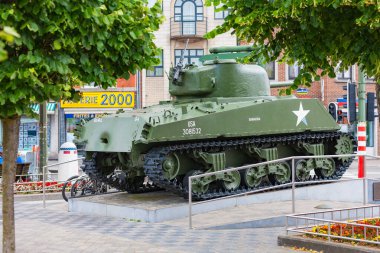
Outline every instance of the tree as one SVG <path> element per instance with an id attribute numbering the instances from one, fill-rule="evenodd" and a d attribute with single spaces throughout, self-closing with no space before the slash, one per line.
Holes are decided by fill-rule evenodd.
<path id="1" fill-rule="evenodd" d="M 34 103 L 40 103 L 47 100 L 78 99 L 80 95 L 75 91 L 74 86 L 94 82 L 104 89 L 116 84 L 116 78 L 122 77 L 128 79 L 130 74 L 134 74 L 137 69 L 147 68 L 158 63 L 155 56 L 159 54 L 159 50 L 153 42 L 154 37 L 153 31 L 157 30 L 162 20 L 161 7 L 158 2 L 151 8 L 147 7 L 147 0 L 102 0 L 88 1 L 48 0 L 38 0 L 31 2 L 27 0 L 13 1 L 8 0 L 0 3 L 0 23 L 6 26 L 14 27 L 20 34 L 20 38 L 15 38 L 14 45 L 5 45 L 5 49 L 8 53 L 8 60 L 0 62 L 0 117 L 3 122 L 3 152 L 4 156 L 3 169 L 3 252 L 15 252 L 13 185 L 15 174 L 15 162 L 17 153 L 19 124 L 21 115 L 33 115 L 30 105 Z"/>
<path id="2" fill-rule="evenodd" d="M 231 31 L 241 40 L 248 41 L 254 41 L 255 50 L 251 55 L 249 60 L 264 59 L 268 62 L 278 59 L 289 64 L 296 64 L 303 67 L 293 85 L 285 92 L 289 94 L 301 84 L 309 85 L 314 80 L 319 80 L 320 75 L 328 75 L 335 78 L 335 69 L 344 70 L 357 63 L 360 68 L 369 76 L 380 81 L 380 7 L 377 0 L 359 0 L 355 1 L 343 0 L 251 0 L 207 0 L 207 4 L 222 5 L 222 9 L 231 9 L 230 13 L 223 24 L 209 33 L 207 38 L 212 38 L 219 34 Z M 377 93 L 379 98 L 379 88 L 377 84 Z"/>

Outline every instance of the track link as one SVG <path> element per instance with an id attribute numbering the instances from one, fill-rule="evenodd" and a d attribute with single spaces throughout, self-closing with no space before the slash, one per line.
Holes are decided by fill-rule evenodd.
<path id="1" fill-rule="evenodd" d="M 144 182 L 143 180 L 137 183 L 132 184 L 126 182 L 126 178 L 118 176 L 115 172 L 108 175 L 101 174 L 101 169 L 97 168 L 96 163 L 96 153 L 94 153 L 91 159 L 84 160 L 81 167 L 83 171 L 91 178 L 99 181 L 105 184 L 122 191 L 126 191 L 130 193 L 144 193 L 157 191 L 162 190 L 155 184 Z"/>

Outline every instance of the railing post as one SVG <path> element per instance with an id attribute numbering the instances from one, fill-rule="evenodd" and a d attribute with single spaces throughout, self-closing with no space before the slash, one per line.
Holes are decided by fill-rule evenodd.
<path id="1" fill-rule="evenodd" d="M 64 162 L 48 165 L 43 166 L 42 169 L 42 176 L 43 184 L 42 188 L 43 192 L 43 207 L 46 208 L 46 169 L 49 167 L 65 164 L 70 163 L 76 161 L 82 160 L 85 158 L 83 157 Z"/>
<path id="2" fill-rule="evenodd" d="M 293 156 L 292 158 L 292 212 L 294 215 L 295 211 L 295 160 Z"/>
<path id="3" fill-rule="evenodd" d="M 290 217 L 286 216 L 286 222 L 285 226 L 286 230 L 286 235 L 288 235 L 288 220 L 289 218 Z"/>
<path id="4" fill-rule="evenodd" d="M 192 180 L 191 175 L 188 179 L 188 183 L 189 195 L 188 193 L 189 199 L 189 229 L 192 229 L 192 193 L 191 195 L 192 191 L 192 187 L 191 182 Z"/>

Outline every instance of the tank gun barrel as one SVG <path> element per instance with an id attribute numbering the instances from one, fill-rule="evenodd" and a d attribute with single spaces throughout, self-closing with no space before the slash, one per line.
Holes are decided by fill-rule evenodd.
<path id="1" fill-rule="evenodd" d="M 248 56 L 253 50 L 253 46 L 226 46 L 222 47 L 218 47 L 210 48 L 209 53 L 210 51 L 210 54 L 202 56 L 199 60 L 203 63 L 210 60 L 214 61 L 215 60 L 232 59 L 236 60 L 238 58 L 244 58 Z"/>
<path id="2" fill-rule="evenodd" d="M 218 47 L 210 48 L 209 52 L 212 54 L 225 53 L 242 52 L 249 52 L 253 51 L 253 47 L 251 46 L 225 46 L 223 47 Z"/>
<path id="3" fill-rule="evenodd" d="M 294 82 L 292 81 L 287 81 L 283 82 L 271 82 L 270 85 L 271 88 L 283 88 L 292 86 Z"/>
<path id="4" fill-rule="evenodd" d="M 174 70 L 173 78 L 173 82 L 174 84 L 178 84 L 178 81 L 180 77 L 180 74 L 183 68 L 184 54 L 184 53 L 187 49 L 189 40 L 189 38 L 186 43 L 185 49 L 183 51 L 182 49 L 180 61 L 178 63 L 175 67 Z"/>

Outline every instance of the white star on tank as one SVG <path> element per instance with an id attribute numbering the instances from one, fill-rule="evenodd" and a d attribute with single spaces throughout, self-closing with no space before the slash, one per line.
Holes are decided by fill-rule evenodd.
<path id="1" fill-rule="evenodd" d="M 298 126 L 302 121 L 306 126 L 307 124 L 306 115 L 311 111 L 309 110 L 304 110 L 302 104 L 302 102 L 300 102 L 299 109 L 298 111 L 293 111 L 293 112 L 297 117 L 297 121 L 296 126 Z"/>

